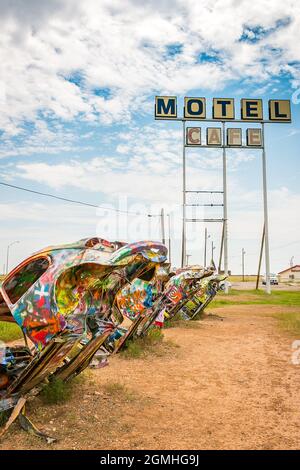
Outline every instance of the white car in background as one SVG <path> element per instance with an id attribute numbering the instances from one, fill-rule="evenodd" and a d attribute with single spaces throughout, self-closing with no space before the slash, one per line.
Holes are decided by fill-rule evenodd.
<path id="1" fill-rule="evenodd" d="M 270 275 L 270 284 L 273 285 L 278 285 L 278 278 L 276 274 L 272 273 Z M 265 285 L 266 285 L 266 276 L 265 276 L 262 281 L 262 284 Z"/>

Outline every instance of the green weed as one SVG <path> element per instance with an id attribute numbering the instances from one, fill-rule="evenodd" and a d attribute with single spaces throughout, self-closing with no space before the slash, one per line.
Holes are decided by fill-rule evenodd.
<path id="1" fill-rule="evenodd" d="M 67 382 L 67 383 L 57 378 L 53 378 L 42 390 L 40 395 L 42 399 L 45 404 L 56 404 L 65 402 L 70 399 L 72 392 L 72 381 Z"/>
<path id="2" fill-rule="evenodd" d="M 5 322 L 0 321 L 0 340 L 7 342 L 16 340 L 22 338 L 22 331 L 20 327 L 15 323 Z"/>

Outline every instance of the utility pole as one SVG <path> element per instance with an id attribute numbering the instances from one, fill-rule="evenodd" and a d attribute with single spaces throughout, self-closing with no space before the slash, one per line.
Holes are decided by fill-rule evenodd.
<path id="1" fill-rule="evenodd" d="M 243 247 L 242 249 L 242 280 L 244 283 L 245 279 L 245 253 L 246 253 Z"/>
<path id="2" fill-rule="evenodd" d="M 204 267 L 206 267 L 207 259 L 207 241 L 209 237 L 210 239 L 210 236 L 207 231 L 207 229 L 205 226 L 205 235 L 204 252 Z"/>
<path id="3" fill-rule="evenodd" d="M 187 254 L 186 255 L 186 264 L 188 267 L 189 263 L 189 258 L 193 255 Z"/>
<path id="4" fill-rule="evenodd" d="M 8 244 L 7 248 L 6 265 L 6 275 L 8 274 L 9 270 L 9 255 L 10 247 L 15 244 L 20 242 L 18 241 L 14 241 L 9 244 Z"/>
<path id="5" fill-rule="evenodd" d="M 170 221 L 171 217 L 171 213 L 167 214 L 168 220 L 168 234 L 169 238 L 168 239 L 168 247 L 169 257 L 169 261 L 171 264 L 171 219 Z"/>
<path id="6" fill-rule="evenodd" d="M 164 214 L 164 210 L 162 207 L 161 212 L 161 231 L 162 243 L 165 244 L 165 231 Z"/>
<path id="7" fill-rule="evenodd" d="M 220 249 L 219 261 L 218 268 L 218 272 L 220 275 L 221 271 L 221 267 L 223 254 L 224 236 L 224 223 L 223 221 L 222 230 L 221 242 Z"/>
<path id="8" fill-rule="evenodd" d="M 212 240 L 211 245 L 211 255 L 212 263 L 214 266 L 214 255 L 213 253 L 215 249 L 214 243 Z"/>
<path id="9" fill-rule="evenodd" d="M 204 267 L 206 267 L 206 258 L 207 242 L 207 229 L 205 226 L 205 235 L 204 250 Z"/>

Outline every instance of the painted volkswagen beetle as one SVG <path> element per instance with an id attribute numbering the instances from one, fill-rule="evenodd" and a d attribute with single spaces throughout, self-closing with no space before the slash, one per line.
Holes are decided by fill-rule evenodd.
<path id="1" fill-rule="evenodd" d="M 111 352 L 117 352 L 121 350 L 131 338 L 139 332 L 141 324 L 148 318 L 153 316 L 153 311 L 156 300 L 160 298 L 163 294 L 165 284 L 169 278 L 170 263 L 166 263 L 158 264 L 157 264 L 134 280 L 132 283 L 126 285 L 123 289 L 119 291 L 116 297 L 116 306 L 120 314 L 119 325 L 117 331 L 110 336 L 105 342 L 105 347 Z M 124 319 L 128 326 L 124 328 L 123 325 Z"/>
<path id="2" fill-rule="evenodd" d="M 141 320 L 135 333 L 139 336 L 145 335 L 150 327 L 154 325 L 158 327 L 163 327 L 165 319 L 172 319 L 182 307 L 199 288 L 199 283 L 201 279 L 212 274 L 212 268 L 205 268 L 195 265 L 186 268 L 182 268 L 164 278 L 161 292 L 153 300 L 152 305 Z"/>
<path id="3" fill-rule="evenodd" d="M 128 244 L 117 242 L 110 242 L 96 237 L 84 239 L 72 244 L 43 249 L 25 260 L 6 277 L 0 289 L 0 320 L 16 322 L 22 330 L 25 340 L 25 346 L 10 347 L 2 346 L 0 356 L 0 409 L 7 409 L 13 407 L 21 397 L 27 396 L 28 392 L 39 385 L 52 374 L 63 380 L 81 372 L 89 363 L 101 345 L 116 328 L 111 314 L 117 292 L 141 274 L 166 260 L 167 250 L 161 243 L 146 241 Z"/>
<path id="4" fill-rule="evenodd" d="M 206 308 L 220 290 L 224 290 L 225 286 L 225 281 L 228 276 L 215 274 L 205 278 L 200 281 L 200 288 L 180 310 L 178 313 L 186 320 L 193 320 L 198 315 Z"/>
<path id="5" fill-rule="evenodd" d="M 165 292 L 163 302 L 163 307 L 160 313 L 160 319 L 162 323 L 165 319 L 169 320 L 175 317 L 175 316 L 182 308 L 194 295 L 199 289 L 202 281 L 213 274 L 214 268 L 210 267 L 206 268 L 198 265 L 194 265 L 178 269 L 173 277 L 171 277 L 165 288 Z"/>

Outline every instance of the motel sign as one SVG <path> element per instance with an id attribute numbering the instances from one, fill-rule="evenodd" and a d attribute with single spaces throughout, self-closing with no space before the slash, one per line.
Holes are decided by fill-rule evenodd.
<path id="1" fill-rule="evenodd" d="M 207 115 L 207 111 L 206 98 L 196 97 L 185 97 L 184 101 L 183 118 L 187 120 L 208 120 Z M 235 103 L 233 98 L 213 98 L 212 109 L 212 116 L 211 120 L 222 121 L 238 121 L 235 118 Z M 240 99 L 240 122 L 255 121 L 259 122 L 264 120 L 263 115 L 263 106 L 262 99 Z M 155 119 L 177 119 L 177 96 L 156 96 L 155 101 Z M 290 100 L 269 100 L 269 121 L 274 122 L 291 122 Z"/>
<path id="2" fill-rule="evenodd" d="M 265 254 L 266 292 L 270 294 L 270 270 L 269 249 L 266 158 L 264 132 L 264 124 L 275 123 L 291 123 L 291 111 L 290 100 L 273 99 L 268 101 L 268 118 L 264 119 L 263 103 L 262 99 L 240 99 L 240 114 L 236 119 L 235 98 L 212 98 L 211 111 L 209 117 L 206 97 L 184 97 L 183 117 L 177 117 L 177 96 L 155 96 L 155 120 L 166 120 L 181 121 L 183 128 L 182 154 L 183 158 L 183 189 L 182 220 L 183 224 L 182 239 L 182 256 L 181 265 L 184 266 L 186 262 L 186 222 L 222 222 L 223 226 L 221 249 L 224 259 L 224 273 L 228 275 L 227 210 L 227 185 L 226 148 L 261 149 L 262 155 L 264 224 L 262 244 L 264 244 Z M 223 157 L 223 191 L 192 191 L 186 189 L 186 151 L 187 147 L 210 148 L 221 148 Z M 215 218 L 207 219 L 187 219 L 186 214 L 186 207 L 190 205 L 186 200 L 186 194 L 191 192 L 198 193 L 223 193 L 223 216 L 220 220 Z M 186 127 L 187 121 L 210 122 L 212 127 L 207 127 L 205 130 L 198 126 Z M 245 130 L 237 127 L 230 127 L 231 122 L 238 123 L 255 123 L 257 127 L 250 127 Z M 218 122 L 221 127 L 213 125 Z M 225 291 L 228 292 L 228 286 Z"/>

